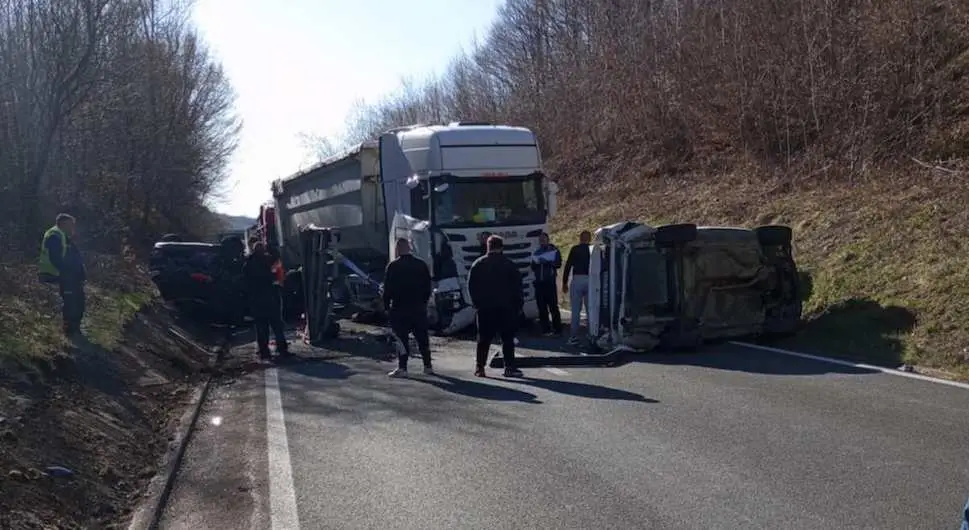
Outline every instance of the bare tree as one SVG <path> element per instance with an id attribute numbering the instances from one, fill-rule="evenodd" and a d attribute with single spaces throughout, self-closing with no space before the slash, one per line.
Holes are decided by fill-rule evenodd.
<path id="1" fill-rule="evenodd" d="M 633 146 L 659 160 L 686 161 L 703 149 L 744 153 L 769 164 L 789 164 L 812 153 L 854 166 L 939 146 L 927 132 L 950 118 L 944 110 L 958 108 L 966 90 L 952 76 L 966 75 L 965 55 L 969 49 L 969 3 L 948 1 L 888 0 L 877 2 L 742 0 L 506 0 L 488 35 L 469 52 L 458 54 L 442 76 L 420 85 L 406 84 L 383 100 L 356 109 L 348 119 L 348 136 L 358 139 L 404 123 L 476 119 L 521 123 L 538 131 L 551 162 Z M 953 144 L 941 147 L 941 157 L 958 155 Z M 569 175 L 578 183 L 583 176 Z"/>
<path id="2" fill-rule="evenodd" d="M 116 250 L 122 241 L 148 243 L 161 233 L 175 230 L 192 233 L 211 220 L 206 204 L 221 191 L 226 163 L 235 145 L 240 123 L 233 113 L 234 96 L 222 69 L 209 55 L 188 22 L 188 3 L 181 0 L 6 0 L 0 3 L 0 177 L 0 200 L 9 205 L 0 215 L 5 245 L 34 246 L 36 239 L 55 212 L 68 209 L 84 219 L 91 245 Z"/>

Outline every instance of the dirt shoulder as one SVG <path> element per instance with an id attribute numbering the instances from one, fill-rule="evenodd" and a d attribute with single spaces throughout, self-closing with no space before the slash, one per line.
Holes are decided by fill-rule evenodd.
<path id="1" fill-rule="evenodd" d="M 148 280 L 135 268 L 116 263 L 103 263 L 103 270 L 114 273 L 106 281 L 95 266 L 87 291 L 89 306 L 84 339 L 66 342 L 57 333 L 57 302 L 32 280 L 15 284 L 10 272 L 24 270 L 13 264 L 3 268 L 5 285 L 18 285 L 20 289 L 0 295 L 0 328 L 4 337 L 0 346 L 0 503 L 0 529 L 64 528 L 123 528 L 166 452 L 176 422 L 183 412 L 194 385 L 200 382 L 210 360 L 210 354 L 183 343 L 168 331 L 173 324 L 167 311 L 152 304 Z"/>
<path id="2" fill-rule="evenodd" d="M 850 178 L 835 166 L 787 170 L 783 175 L 773 175 L 762 167 L 737 165 L 671 171 L 669 167 L 651 168 L 648 161 L 628 153 L 605 159 L 559 163 L 556 176 L 587 183 L 586 192 L 565 199 L 553 225 L 553 239 L 565 252 L 576 240 L 579 231 L 629 219 L 655 223 L 688 222 L 706 225 L 752 226 L 784 223 L 794 228 L 795 258 L 809 280 L 804 330 L 780 346 L 892 367 L 908 364 L 961 379 L 969 378 L 969 329 L 963 324 L 969 305 L 969 247 L 966 243 L 969 194 L 962 175 L 912 164 L 904 167 L 874 168 Z"/>

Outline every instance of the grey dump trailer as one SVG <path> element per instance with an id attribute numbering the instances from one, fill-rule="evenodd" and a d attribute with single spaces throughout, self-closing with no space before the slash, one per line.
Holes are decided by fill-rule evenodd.
<path id="1" fill-rule="evenodd" d="M 327 159 L 300 173 L 275 181 L 272 187 L 279 248 L 286 268 L 293 269 L 302 266 L 300 227 L 316 226 L 330 229 L 336 234 L 334 248 L 369 273 L 380 272 L 387 263 L 389 251 L 387 222 L 380 177 L 378 146 L 377 141 L 369 141 Z"/>

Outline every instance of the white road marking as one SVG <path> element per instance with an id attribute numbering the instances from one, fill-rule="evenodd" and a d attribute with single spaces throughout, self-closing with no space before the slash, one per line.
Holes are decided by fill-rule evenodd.
<path id="1" fill-rule="evenodd" d="M 558 376 L 566 376 L 570 374 L 565 370 L 553 367 L 545 367 L 544 370 Z"/>
<path id="2" fill-rule="evenodd" d="M 269 485 L 271 524 L 272 530 L 299 530 L 299 523 L 286 428 L 278 377 L 277 368 L 270 368 L 265 371 L 265 383 L 269 472 Z"/>
<path id="3" fill-rule="evenodd" d="M 932 377 L 924 375 L 861 363 L 856 363 L 833 358 L 802 353 L 766 346 L 748 343 L 734 341 L 730 341 L 729 344 L 795 357 L 829 363 L 844 366 L 870 370 L 880 372 L 885 374 L 909 378 L 934 383 L 946 385 L 966 390 L 969 390 L 969 384 Z"/>

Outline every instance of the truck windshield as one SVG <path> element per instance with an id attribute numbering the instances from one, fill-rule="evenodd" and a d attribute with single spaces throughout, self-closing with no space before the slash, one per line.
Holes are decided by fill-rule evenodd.
<path id="1" fill-rule="evenodd" d="M 449 226 L 453 227 L 486 225 L 490 226 L 540 224 L 545 222 L 544 199 L 541 186 L 541 177 L 533 176 L 504 179 L 488 178 L 449 178 L 434 184 L 436 186 L 446 181 L 448 185 L 445 190 L 432 192 L 432 204 L 435 222 L 439 226 Z"/>

